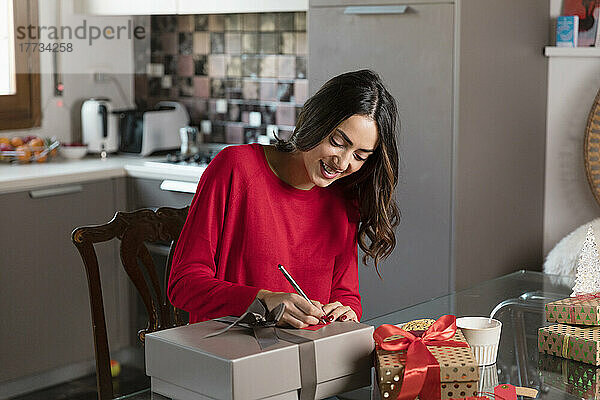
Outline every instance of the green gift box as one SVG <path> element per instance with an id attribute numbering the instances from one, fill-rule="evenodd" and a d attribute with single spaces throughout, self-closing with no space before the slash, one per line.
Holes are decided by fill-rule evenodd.
<path id="1" fill-rule="evenodd" d="M 600 298 L 593 295 L 584 295 L 582 296 L 570 297 L 552 302 L 545 305 L 546 316 L 547 322 L 553 322 L 569 324 L 590 325 L 596 326 L 600 325 Z"/>
<path id="2" fill-rule="evenodd" d="M 540 328 L 538 332 L 538 348 L 540 352 L 564 358 L 575 360 L 594 365 L 600 365 L 599 347 L 600 337 L 600 327 L 587 327 L 559 324 Z"/>

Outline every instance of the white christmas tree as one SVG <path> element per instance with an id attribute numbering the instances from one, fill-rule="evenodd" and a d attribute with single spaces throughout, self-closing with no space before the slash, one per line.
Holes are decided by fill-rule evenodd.
<path id="1" fill-rule="evenodd" d="M 575 284 L 571 296 L 594 293 L 600 292 L 600 261 L 599 254 L 594 232 L 592 225 L 589 225 L 584 243 L 583 244 L 578 260 Z"/>

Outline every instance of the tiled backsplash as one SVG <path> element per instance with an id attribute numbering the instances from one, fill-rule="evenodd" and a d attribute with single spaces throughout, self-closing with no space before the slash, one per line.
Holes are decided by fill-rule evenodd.
<path id="1" fill-rule="evenodd" d="M 291 133 L 295 124 L 297 115 L 308 94 L 306 75 L 307 40 L 305 11 L 280 13 L 191 15 L 163 15 L 150 17 L 151 44 L 150 63 L 141 64 L 144 57 L 136 57 L 136 71 L 146 73 L 136 75 L 136 102 L 140 107 L 153 106 L 157 101 L 167 99 L 181 101 L 189 110 L 193 125 L 201 126 L 201 120 L 211 120 L 211 134 L 204 137 L 206 141 L 236 143 L 255 141 L 258 135 L 264 135 L 276 128 L 282 136 Z"/>

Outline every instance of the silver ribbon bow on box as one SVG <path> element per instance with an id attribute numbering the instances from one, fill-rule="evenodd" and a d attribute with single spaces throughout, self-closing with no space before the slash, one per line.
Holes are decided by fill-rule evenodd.
<path id="1" fill-rule="evenodd" d="M 275 327 L 282 317 L 285 310 L 285 304 L 280 304 L 272 310 L 268 311 L 263 303 L 259 299 L 255 299 L 248 308 L 246 312 L 239 317 L 226 317 L 215 319 L 215 321 L 229 323 L 229 325 L 218 331 L 205 336 L 204 338 L 220 335 L 235 326 L 241 326 L 252 330 L 257 341 L 261 349 L 263 350 L 279 342 Z"/>
<path id="2" fill-rule="evenodd" d="M 285 304 L 280 304 L 272 310 L 268 311 L 263 303 L 259 299 L 255 299 L 244 314 L 239 317 L 225 317 L 214 320 L 230 324 L 219 331 L 204 336 L 204 338 L 213 337 L 226 332 L 235 326 L 239 326 L 251 329 L 261 349 L 264 350 L 282 340 L 299 345 L 299 356 L 301 376 L 301 389 L 298 398 L 301 400 L 311 400 L 315 398 L 317 380 L 316 359 L 315 346 L 314 341 L 308 339 L 300 336 L 294 335 L 294 329 L 286 329 L 276 328 L 276 325 L 280 320 L 285 310 Z"/>

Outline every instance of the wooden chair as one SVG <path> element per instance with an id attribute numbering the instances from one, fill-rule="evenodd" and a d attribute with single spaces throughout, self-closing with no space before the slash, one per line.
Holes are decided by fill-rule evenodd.
<path id="1" fill-rule="evenodd" d="M 148 317 L 148 326 L 137 333 L 143 344 L 145 334 L 185 324 L 180 311 L 170 304 L 166 294 L 162 292 L 156 267 L 145 243 L 162 242 L 171 243 L 164 278 L 164 288 L 166 286 L 175 247 L 186 218 L 189 207 L 179 209 L 164 207 L 156 210 L 146 209 L 130 212 L 117 212 L 111 221 L 104 225 L 79 227 L 72 232 L 72 240 L 83 260 L 87 275 L 91 309 L 96 363 L 98 398 L 102 400 L 112 399 L 114 394 L 110 369 L 110 359 L 100 275 L 94 244 L 107 241 L 116 238 L 120 240 L 120 256 L 123 267 L 142 298 Z M 144 277 L 144 270 L 148 277 Z"/>

